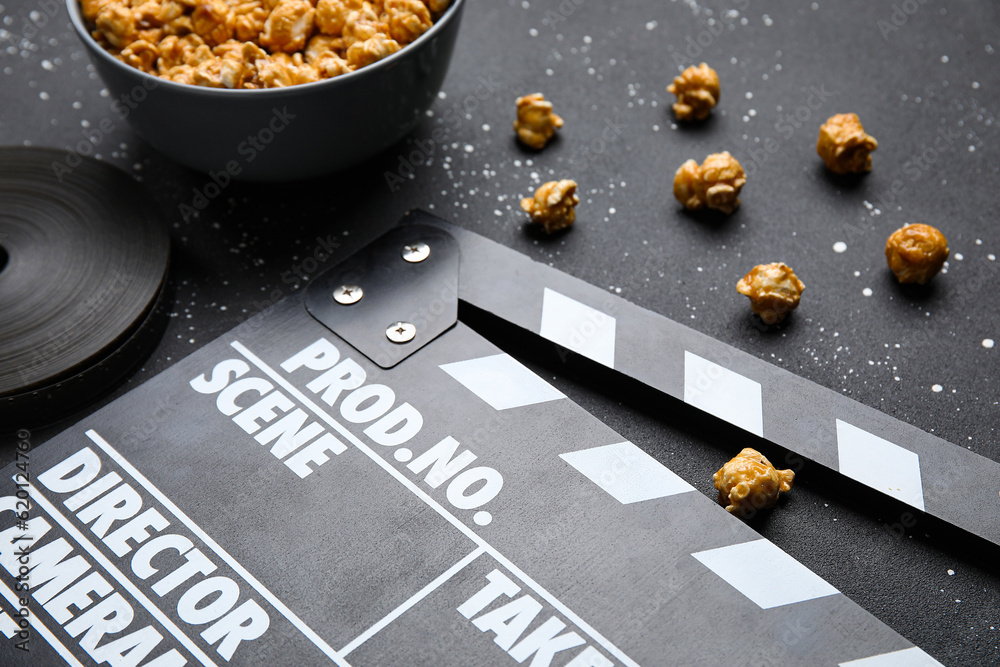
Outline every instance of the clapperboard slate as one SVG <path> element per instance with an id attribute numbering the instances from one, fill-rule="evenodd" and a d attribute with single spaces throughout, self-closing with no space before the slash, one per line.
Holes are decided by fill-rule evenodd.
<path id="1" fill-rule="evenodd" d="M 607 667 L 613 665 L 934 665 L 938 663 L 456 318 L 459 299 L 941 518 L 997 543 L 1000 507 L 993 485 L 998 465 L 427 214 L 417 213 L 297 295 L 273 306 L 30 453 L 30 477 L 9 465 L 0 488 L 0 603 L 1 663 L 93 665 L 403 665 Z M 409 342 L 391 343 L 385 329 L 396 320 L 414 324 L 417 334 Z M 331 298 L 344 284 L 364 287 L 362 300 L 344 306 Z M 431 250 L 424 261 L 407 262 L 401 249 L 420 242 Z M 16 648 L 18 633 L 30 635 L 30 655 Z M 799 406 L 795 422 L 774 406 Z"/>

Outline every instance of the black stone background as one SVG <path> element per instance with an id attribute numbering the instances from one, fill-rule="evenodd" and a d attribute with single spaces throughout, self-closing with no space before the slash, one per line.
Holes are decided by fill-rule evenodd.
<path id="1" fill-rule="evenodd" d="M 996 209 L 1000 151 L 1000 6 L 992 2 L 855 0 L 557 1 L 469 0 L 451 70 L 432 114 L 408 140 L 349 172 L 314 181 L 277 185 L 231 184 L 195 217 L 181 215 L 209 180 L 160 157 L 119 118 L 56 0 L 3 0 L 0 10 L 0 144 L 74 148 L 105 119 L 115 126 L 92 151 L 144 182 L 170 228 L 174 252 L 170 278 L 175 301 L 163 340 L 141 367 L 94 408 L 126 392 L 280 297 L 298 292 L 310 278 L 379 235 L 410 208 L 423 208 L 825 386 L 1000 462 L 997 349 L 982 346 L 983 339 L 1000 339 L 1000 234 Z M 753 526 L 890 626 L 947 665 L 1000 664 L 1000 549 L 808 463 L 787 500 Z M 743 446 L 737 431 L 626 384 L 588 382 L 588 365 L 570 364 L 518 335 L 499 340 L 579 403 L 712 497 L 711 473 Z M 721 150 L 733 152 L 750 174 L 739 211 L 726 221 L 685 214 L 671 195 L 672 172 L 685 160 Z M 953 253 L 946 272 L 924 289 L 899 288 L 885 266 L 882 250 L 887 234 L 907 222 L 929 222 L 946 233 Z M 761 333 L 733 285 L 754 264 L 781 260 L 793 266 L 807 286 L 802 304 L 785 326 Z M 871 175 L 851 181 L 829 176 L 813 150 L 818 126 L 829 114 L 855 111 L 880 144 Z M 574 230 L 547 240 L 527 229 L 517 203 L 542 182 L 563 176 L 579 181 L 582 200 Z M 696 127 L 674 127 L 666 84 L 691 58 L 714 65 L 722 81 L 722 100 L 709 121 Z M 515 96 L 542 90 L 567 122 L 557 141 L 538 154 L 519 147 L 510 129 Z M 74 422 L 72 418 L 31 432 L 35 446 Z M 312 262 L 320 238 L 340 244 L 325 262 Z M 396 191 L 388 187 L 386 172 L 408 175 Z M 798 112 L 801 126 L 775 124 Z M 896 179 L 904 186 L 894 201 L 887 195 Z M 480 330 L 507 332 L 486 319 Z M 435 127 L 445 130 L 445 141 L 432 141 Z"/>

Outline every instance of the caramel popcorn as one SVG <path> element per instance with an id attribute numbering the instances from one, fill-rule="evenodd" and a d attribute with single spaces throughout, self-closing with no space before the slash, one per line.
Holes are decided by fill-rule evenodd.
<path id="1" fill-rule="evenodd" d="M 740 517 L 752 515 L 758 510 L 772 507 L 777 501 L 780 493 L 787 493 L 792 489 L 795 473 L 791 470 L 778 470 L 759 452 L 751 448 L 745 448 L 713 475 L 714 485 L 719 492 L 718 497 L 720 503 L 725 505 L 728 512 Z"/>
<path id="2" fill-rule="evenodd" d="M 781 262 L 756 266 L 737 283 L 737 291 L 750 299 L 752 310 L 767 324 L 773 324 L 781 321 L 798 306 L 801 295 L 805 287 L 790 267 Z"/>
<path id="3" fill-rule="evenodd" d="M 387 15 L 390 36 L 398 42 L 407 43 L 413 41 L 429 29 L 433 25 L 429 9 L 421 0 L 385 0 L 383 7 Z"/>
<path id="4" fill-rule="evenodd" d="M 348 48 L 358 42 L 364 42 L 378 34 L 387 32 L 387 25 L 379 20 L 379 17 L 370 3 L 364 2 L 361 9 L 349 12 L 346 18 L 342 32 L 342 37 L 345 44 Z"/>
<path id="5" fill-rule="evenodd" d="M 698 120 L 703 120 L 708 117 L 711 110 L 718 102 L 720 95 L 720 85 L 717 73 L 705 63 L 701 63 L 698 67 L 690 66 L 667 87 L 667 91 L 676 95 L 678 100 L 671 107 L 679 121 Z"/>
<path id="6" fill-rule="evenodd" d="M 313 30 L 315 10 L 308 0 L 283 0 L 274 8 L 266 21 L 259 40 L 261 45 L 273 53 L 279 52 L 292 53 L 303 50 Z"/>
<path id="7" fill-rule="evenodd" d="M 900 283 L 913 283 L 924 284 L 934 277 L 941 269 L 949 256 L 949 247 L 946 239 L 940 231 L 932 226 L 924 224 L 912 224 L 896 230 L 887 240 L 885 252 L 889 267 L 893 272 Z"/>
<path id="8" fill-rule="evenodd" d="M 321 33 L 333 36 L 340 36 L 343 31 L 348 14 L 353 11 L 362 9 L 363 0 L 320 0 L 316 5 L 315 23 Z"/>
<path id="9" fill-rule="evenodd" d="M 533 149 L 542 149 L 554 135 L 555 130 L 563 126 L 563 119 L 552 111 L 552 103 L 545 100 L 543 94 L 535 93 L 520 97 L 516 100 L 517 112 L 517 118 L 513 126 L 520 141 Z"/>
<path id="10" fill-rule="evenodd" d="M 346 56 L 347 63 L 353 68 L 360 68 L 382 59 L 400 50 L 401 46 L 394 40 L 380 32 L 362 42 L 356 42 L 347 49 Z"/>
<path id="11" fill-rule="evenodd" d="M 207 0 L 198 5 L 191 16 L 192 27 L 195 33 L 202 37 L 206 44 L 213 46 L 220 44 L 230 39 L 233 34 L 234 17 L 228 5 L 222 0 Z"/>
<path id="12" fill-rule="evenodd" d="M 728 215 L 732 213 L 740 204 L 738 197 L 741 190 L 746 181 L 745 173 L 740 163 L 727 152 L 708 155 L 700 167 L 695 160 L 687 160 L 676 172 L 674 182 L 674 195 L 688 209 L 696 210 L 706 207 L 719 210 Z"/>
<path id="13" fill-rule="evenodd" d="M 125 47 L 135 40 L 136 25 L 134 16 L 130 9 L 126 6 L 109 2 L 98 12 L 95 23 L 98 30 L 111 46 L 121 49 Z"/>
<path id="14" fill-rule="evenodd" d="M 580 202 L 576 192 L 578 185 L 574 180 L 565 179 L 558 181 L 551 181 L 544 184 L 537 189 L 533 198 L 522 198 L 521 203 L 522 209 L 529 214 L 534 222 L 542 225 L 548 234 L 571 226 L 575 219 L 575 206 Z"/>
<path id="15" fill-rule="evenodd" d="M 147 73 L 154 73 L 153 67 L 158 57 L 156 47 L 152 44 L 144 40 L 138 40 L 133 42 L 123 49 L 121 53 L 121 57 L 122 61 Z"/>
<path id="16" fill-rule="evenodd" d="M 80 0 L 83 15 L 92 25 L 95 40 L 122 62 L 148 73 L 176 82 L 199 86 L 247 89 L 290 86 L 335 77 L 382 60 L 419 38 L 450 5 L 449 0 Z"/>
<path id="17" fill-rule="evenodd" d="M 857 114 L 852 113 L 834 115 L 821 126 L 817 146 L 817 152 L 832 172 L 839 174 L 870 172 L 872 165 L 871 152 L 877 149 L 878 144 L 873 136 L 866 134 Z"/>

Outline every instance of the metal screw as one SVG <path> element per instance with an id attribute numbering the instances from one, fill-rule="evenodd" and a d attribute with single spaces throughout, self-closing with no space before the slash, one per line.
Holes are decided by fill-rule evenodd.
<path id="1" fill-rule="evenodd" d="M 410 323 L 401 321 L 393 324 L 387 328 L 386 333 L 387 338 L 391 341 L 398 344 L 409 342 L 415 337 L 416 329 L 414 325 Z"/>
<path id="2" fill-rule="evenodd" d="M 404 246 L 401 253 L 404 260 L 411 263 L 418 263 L 428 259 L 430 252 L 430 248 L 426 243 L 420 242 L 415 243 Z"/>
<path id="3" fill-rule="evenodd" d="M 333 297 L 336 302 L 343 305 L 350 305 L 360 301 L 364 294 L 363 290 L 360 286 L 351 284 L 346 284 L 341 286 L 334 291 Z"/>

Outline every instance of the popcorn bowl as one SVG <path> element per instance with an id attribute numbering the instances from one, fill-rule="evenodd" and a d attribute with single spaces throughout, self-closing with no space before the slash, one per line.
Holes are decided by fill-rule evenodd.
<path id="1" fill-rule="evenodd" d="M 179 163 L 208 174 L 216 180 L 287 181 L 317 177 L 344 169 L 375 155 L 399 141 L 418 124 L 432 104 L 444 80 L 458 32 L 465 0 L 456 0 L 427 32 L 394 54 L 358 70 L 329 79 L 281 88 L 249 89 L 211 88 L 178 83 L 153 76 L 117 60 L 94 40 L 87 27 L 78 0 L 66 0 L 71 20 L 110 96 L 112 109 L 155 149 Z"/>

